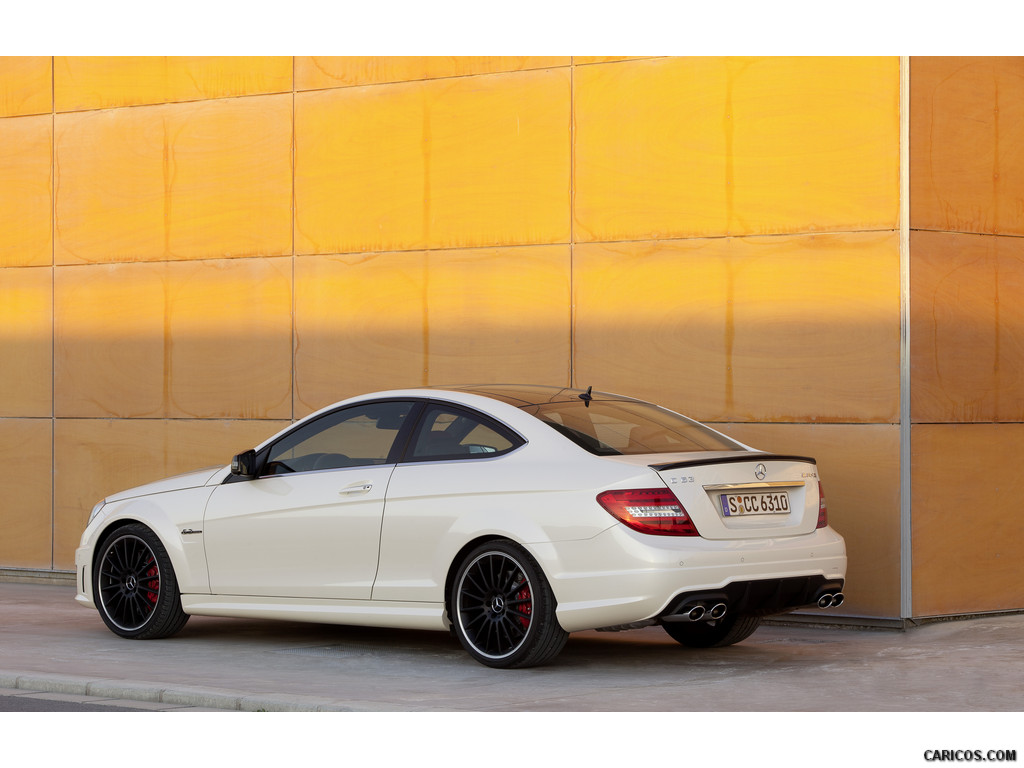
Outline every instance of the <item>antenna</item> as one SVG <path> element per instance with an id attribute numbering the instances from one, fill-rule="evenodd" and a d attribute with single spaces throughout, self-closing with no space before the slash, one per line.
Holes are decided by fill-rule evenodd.
<path id="1" fill-rule="evenodd" d="M 579 395 L 578 397 L 585 402 L 586 407 L 589 407 L 589 403 L 593 400 L 592 394 L 592 385 L 589 385 L 585 393 Z"/>

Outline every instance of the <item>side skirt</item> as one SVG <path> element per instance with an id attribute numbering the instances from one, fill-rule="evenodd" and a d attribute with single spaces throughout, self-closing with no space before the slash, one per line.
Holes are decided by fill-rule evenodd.
<path id="1" fill-rule="evenodd" d="M 185 614 L 220 617 L 260 618 L 319 623 L 410 629 L 447 630 L 449 623 L 442 603 L 285 598 L 220 595 L 182 595 L 182 606 Z"/>

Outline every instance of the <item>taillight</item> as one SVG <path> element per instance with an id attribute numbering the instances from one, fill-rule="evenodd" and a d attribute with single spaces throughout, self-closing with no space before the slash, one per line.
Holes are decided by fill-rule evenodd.
<path id="1" fill-rule="evenodd" d="M 819 494 L 819 503 L 818 518 L 816 528 L 820 529 L 828 525 L 828 514 L 827 505 L 821 482 L 818 482 Z"/>
<path id="2" fill-rule="evenodd" d="M 597 496 L 598 503 L 611 514 L 631 529 L 648 534 L 678 536 L 698 536 L 699 534 L 682 505 L 668 489 L 632 489 L 630 490 L 612 490 L 603 492 Z"/>

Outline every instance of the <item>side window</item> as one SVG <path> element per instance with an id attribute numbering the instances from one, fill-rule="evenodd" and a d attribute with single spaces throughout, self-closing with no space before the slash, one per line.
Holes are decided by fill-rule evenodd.
<path id="1" fill-rule="evenodd" d="M 449 406 L 429 405 L 424 413 L 406 460 L 417 461 L 491 457 L 508 452 L 523 444 L 523 440 L 510 430 L 482 415 Z"/>
<path id="2" fill-rule="evenodd" d="M 413 406 L 411 402 L 380 402 L 344 408 L 326 415 L 287 434 L 270 448 L 264 475 L 385 464 L 395 441 Z"/>

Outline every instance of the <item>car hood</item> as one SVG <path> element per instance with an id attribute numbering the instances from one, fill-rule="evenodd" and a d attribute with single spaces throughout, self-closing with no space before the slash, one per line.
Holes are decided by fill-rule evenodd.
<path id="1" fill-rule="evenodd" d="M 105 503 L 142 496 L 203 486 L 218 472 L 222 470 L 223 466 L 206 468 L 167 478 L 119 492 L 106 498 Z"/>

